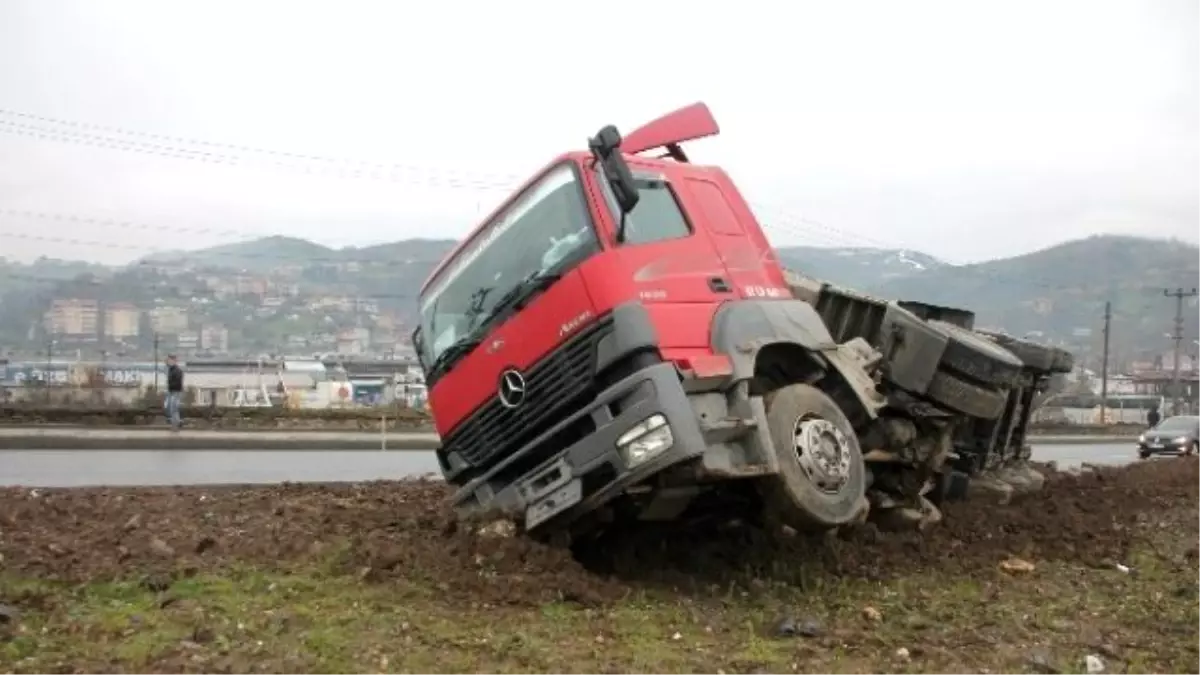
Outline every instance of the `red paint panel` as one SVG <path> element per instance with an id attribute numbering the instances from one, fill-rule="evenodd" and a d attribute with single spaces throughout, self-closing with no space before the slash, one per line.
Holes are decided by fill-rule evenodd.
<path id="1" fill-rule="evenodd" d="M 719 127 L 706 104 L 699 102 L 666 114 L 623 136 L 621 144 L 621 152 L 632 155 L 648 150 L 719 134 Z"/>
<path id="2" fill-rule="evenodd" d="M 446 434 L 477 408 L 497 394 L 501 372 L 510 367 L 523 371 L 538 361 L 566 339 L 591 323 L 591 319 L 584 321 L 567 335 L 561 335 L 561 326 L 587 313 L 595 317 L 597 313 L 585 286 L 583 270 L 587 263 L 567 274 L 554 285 L 538 296 L 520 312 L 493 330 L 473 352 L 461 360 L 435 384 L 429 393 L 429 401 L 438 434 Z M 498 349 L 490 349 L 497 340 L 504 342 Z"/>

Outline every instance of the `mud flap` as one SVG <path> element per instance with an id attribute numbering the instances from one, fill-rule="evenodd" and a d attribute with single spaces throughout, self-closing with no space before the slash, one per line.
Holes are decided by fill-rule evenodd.
<path id="1" fill-rule="evenodd" d="M 706 433 L 707 448 L 702 457 L 700 465 L 701 475 L 707 480 L 731 480 L 762 477 L 779 473 L 779 466 L 766 425 L 758 421 L 766 419 L 764 400 L 760 396 L 749 397 L 746 393 L 749 389 L 744 383 L 738 387 L 744 399 L 745 413 L 750 417 L 744 420 L 731 417 L 738 429 L 737 434 L 726 434 Z M 712 429 L 721 428 L 721 422 L 706 427 Z"/>

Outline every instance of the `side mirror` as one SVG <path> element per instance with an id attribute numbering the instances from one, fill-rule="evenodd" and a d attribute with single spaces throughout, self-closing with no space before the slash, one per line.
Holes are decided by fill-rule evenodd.
<path id="1" fill-rule="evenodd" d="M 411 340 L 415 350 L 418 362 L 421 366 L 424 371 L 426 367 L 424 359 L 424 349 L 422 329 L 419 325 L 412 333 Z"/>
<path id="2" fill-rule="evenodd" d="M 615 126 L 610 125 L 603 128 L 592 138 L 588 142 L 590 150 L 595 158 L 601 165 L 605 177 L 611 188 L 618 205 L 623 215 L 631 212 L 640 200 L 636 184 L 628 165 L 620 151 L 621 135 Z"/>

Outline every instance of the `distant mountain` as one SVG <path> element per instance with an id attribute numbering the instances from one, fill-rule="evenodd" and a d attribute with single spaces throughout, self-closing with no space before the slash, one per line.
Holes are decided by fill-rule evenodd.
<path id="1" fill-rule="evenodd" d="M 778 256 L 785 267 L 809 276 L 853 288 L 873 287 L 882 281 L 888 281 L 923 273 L 946 266 L 945 262 L 924 253 L 905 249 L 861 248 L 828 248 L 805 246 L 777 248 Z"/>
<path id="2" fill-rule="evenodd" d="M 185 265 L 264 271 L 283 265 L 305 264 L 312 265 L 347 263 L 351 262 L 396 264 L 405 263 L 436 262 L 455 245 L 456 241 L 447 239 L 413 239 L 362 247 L 330 248 L 304 239 L 282 236 L 273 236 L 248 241 L 231 243 L 197 250 L 161 252 L 140 259 L 135 265 Z"/>
<path id="3" fill-rule="evenodd" d="M 225 244 L 197 250 L 158 252 L 137 260 L 133 265 L 174 265 L 183 264 L 253 270 L 268 270 L 279 265 L 293 263 L 314 263 L 322 261 L 335 261 L 338 257 L 338 251 L 304 239 L 276 235 L 248 241 Z"/>
<path id="4" fill-rule="evenodd" d="M 64 260 L 41 257 L 30 263 L 22 263 L 8 260 L 0 255 L 0 289 L 16 286 L 27 283 L 39 283 L 57 280 L 69 280 L 83 274 L 100 274 L 110 269 L 102 265 L 82 261 Z"/>
<path id="5" fill-rule="evenodd" d="M 456 245 L 456 239 L 411 239 L 361 247 L 330 248 L 299 238 L 274 236 L 191 251 L 175 251 L 153 254 L 142 259 L 136 264 L 187 264 L 253 270 L 265 270 L 287 263 L 370 263 L 428 265 L 430 269 Z M 869 248 L 829 248 L 796 246 L 777 249 L 781 260 L 786 265 L 812 276 L 851 286 L 864 286 L 937 268 L 948 264 L 929 255 L 913 250 Z"/>
<path id="6" fill-rule="evenodd" d="M 1037 330 L 1059 338 L 1080 337 L 1089 329 L 1093 336 L 1080 341 L 1098 346 L 1105 301 L 1112 301 L 1114 347 L 1119 349 L 1135 345 L 1164 350 L 1169 344 L 1164 335 L 1172 329 L 1176 305 L 1162 294 L 1165 288 L 1196 287 L 1200 278 L 1200 247 L 1182 241 L 1106 235 L 1069 242 L 1020 256 L 969 265 L 941 265 L 922 272 L 867 284 L 862 289 L 887 297 L 918 300 L 972 309 L 982 323 L 1001 327 L 1017 335 Z M 1196 302 L 1188 302 L 1184 319 L 1188 342 L 1195 339 L 1199 317 Z"/>
<path id="7" fill-rule="evenodd" d="M 445 239 L 410 239 L 401 241 L 358 248 L 351 247 L 342 249 L 337 252 L 344 260 L 387 262 L 396 264 L 405 263 L 437 262 L 457 245 L 457 240 Z"/>
<path id="8" fill-rule="evenodd" d="M 1095 236 L 1016 257 L 968 265 L 952 265 L 921 252 L 905 249 L 786 247 L 777 250 L 783 265 L 806 275 L 886 297 L 930 302 L 976 311 L 979 325 L 998 327 L 1015 334 L 1037 333 L 1080 349 L 1098 351 L 1104 301 L 1113 302 L 1113 354 L 1138 346 L 1145 350 L 1164 350 L 1170 345 L 1164 335 L 1173 327 L 1174 303 L 1162 295 L 1165 288 L 1195 287 L 1200 277 L 1200 248 L 1183 242 L 1120 236 Z M 382 303 L 407 315 L 413 309 L 418 288 L 456 241 L 448 239 L 413 239 L 367 246 L 335 249 L 297 238 L 277 236 L 197 250 L 159 254 L 143 260 L 162 267 L 200 266 L 269 274 L 285 265 L 299 269 L 301 294 L 339 294 L 383 298 Z M 38 276 L 71 276 L 71 272 L 93 271 L 93 267 L 78 263 L 39 260 Z M 1195 302 L 1189 302 L 1185 316 L 1189 352 L 1199 318 Z M 17 306 L 21 298 L 9 293 L 9 307 Z M 179 285 L 167 276 L 156 284 Z M 124 296 L 125 292 L 114 289 L 111 297 Z M 28 326 L 28 318 L 14 324 Z"/>

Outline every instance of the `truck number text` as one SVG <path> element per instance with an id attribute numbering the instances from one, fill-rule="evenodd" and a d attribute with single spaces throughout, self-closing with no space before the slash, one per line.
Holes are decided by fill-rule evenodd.
<path id="1" fill-rule="evenodd" d="M 778 287 L 754 285 L 748 285 L 743 287 L 745 294 L 749 297 L 774 298 L 789 297 L 790 293 L 786 290 Z"/>

